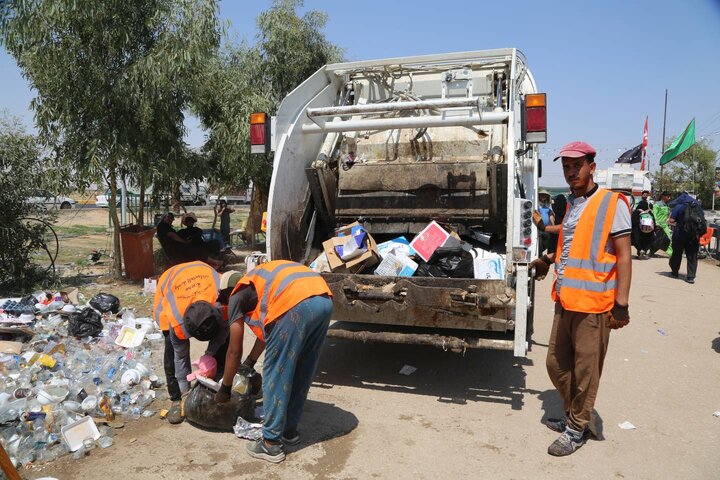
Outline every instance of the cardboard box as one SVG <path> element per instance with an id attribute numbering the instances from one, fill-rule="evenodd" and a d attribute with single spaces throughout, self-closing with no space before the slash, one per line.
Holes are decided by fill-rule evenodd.
<path id="1" fill-rule="evenodd" d="M 344 234 L 344 237 L 336 236 L 323 242 L 323 248 L 331 271 L 335 273 L 360 273 L 365 270 L 371 269 L 379 263 L 380 257 L 376 243 L 370 234 L 367 235 L 367 242 L 368 250 L 359 256 L 347 262 L 342 261 L 335 251 L 335 247 L 344 245 L 349 238 L 351 228 L 360 224 L 356 222 L 336 230 L 336 235 Z"/>

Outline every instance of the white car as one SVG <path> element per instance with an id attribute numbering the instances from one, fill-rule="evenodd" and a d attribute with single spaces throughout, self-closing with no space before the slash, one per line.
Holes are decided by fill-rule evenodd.
<path id="1" fill-rule="evenodd" d="M 96 199 L 95 203 L 97 207 L 102 208 L 108 208 L 109 206 L 110 189 L 106 189 L 105 193 L 96 195 Z M 129 204 L 133 205 L 137 205 L 139 202 L 139 194 L 128 190 L 126 193 Z M 120 207 L 121 203 L 120 198 L 120 189 L 117 192 L 117 207 Z"/>
<path id="2" fill-rule="evenodd" d="M 46 208 L 51 209 L 55 208 L 64 209 L 70 209 L 78 202 L 70 197 L 53 194 L 46 190 L 35 190 L 30 197 L 27 198 L 26 203 L 42 205 Z"/>

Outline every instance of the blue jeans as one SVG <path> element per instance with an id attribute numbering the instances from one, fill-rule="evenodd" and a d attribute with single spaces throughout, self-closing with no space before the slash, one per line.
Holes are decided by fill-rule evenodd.
<path id="1" fill-rule="evenodd" d="M 292 430 L 297 428 L 318 361 L 332 314 L 332 299 L 324 295 L 305 299 L 276 320 L 272 325 L 272 330 L 266 336 L 265 358 L 263 368 L 263 400 L 265 416 L 263 435 L 266 440 L 280 442 L 284 430 Z"/>

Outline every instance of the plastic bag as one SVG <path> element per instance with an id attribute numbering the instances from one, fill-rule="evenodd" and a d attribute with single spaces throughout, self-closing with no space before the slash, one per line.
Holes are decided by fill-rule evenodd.
<path id="1" fill-rule="evenodd" d="M 80 311 L 72 313 L 69 317 L 68 324 L 68 331 L 71 336 L 79 337 L 96 336 L 102 332 L 103 327 L 100 314 L 91 308 L 87 307 Z"/>
<path id="2" fill-rule="evenodd" d="M 103 293 L 97 293 L 89 302 L 90 305 L 97 310 L 103 313 L 110 312 L 114 314 L 118 313 L 120 309 L 120 303 L 119 298 L 111 294 Z"/>
<path id="3" fill-rule="evenodd" d="M 651 246 L 651 251 L 666 250 L 670 247 L 670 239 L 662 227 L 657 226 L 654 231 Z"/>
<path id="4" fill-rule="evenodd" d="M 472 254 L 464 249 L 461 245 L 451 247 L 441 247 L 435 250 L 428 262 L 421 262 L 415 274 L 417 276 L 463 278 L 474 278 L 474 260 Z"/>
<path id="5" fill-rule="evenodd" d="M 255 398 L 250 396 L 241 396 L 233 393 L 230 400 L 223 404 L 219 404 L 214 400 L 215 392 L 200 383 L 196 383 L 184 401 L 184 409 L 187 420 L 202 427 L 226 431 L 232 431 L 238 417 L 242 417 L 246 419 L 254 419 Z"/>

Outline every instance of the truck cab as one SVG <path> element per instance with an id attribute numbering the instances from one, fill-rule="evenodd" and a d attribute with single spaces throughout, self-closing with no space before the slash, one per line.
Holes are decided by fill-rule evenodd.
<path id="1" fill-rule="evenodd" d="M 540 163 L 537 147 L 546 140 L 546 98 L 538 92 L 524 56 L 517 49 L 500 49 L 325 65 L 284 99 L 275 117 L 253 122 L 251 134 L 254 151 L 275 151 L 267 215 L 267 256 L 271 259 L 286 259 L 308 264 L 322 252 L 321 244 L 339 227 L 358 221 L 378 242 L 402 236 L 410 240 L 432 221 L 440 222 L 469 244 L 503 256 L 505 268 L 500 279 L 436 277 L 391 277 L 372 274 L 322 273 L 334 294 L 334 326 L 327 335 L 369 341 L 428 344 L 460 351 L 470 348 L 505 349 L 525 357 L 532 328 L 533 282 L 527 265 L 537 254 L 537 233 L 530 219 L 537 197 Z"/>

